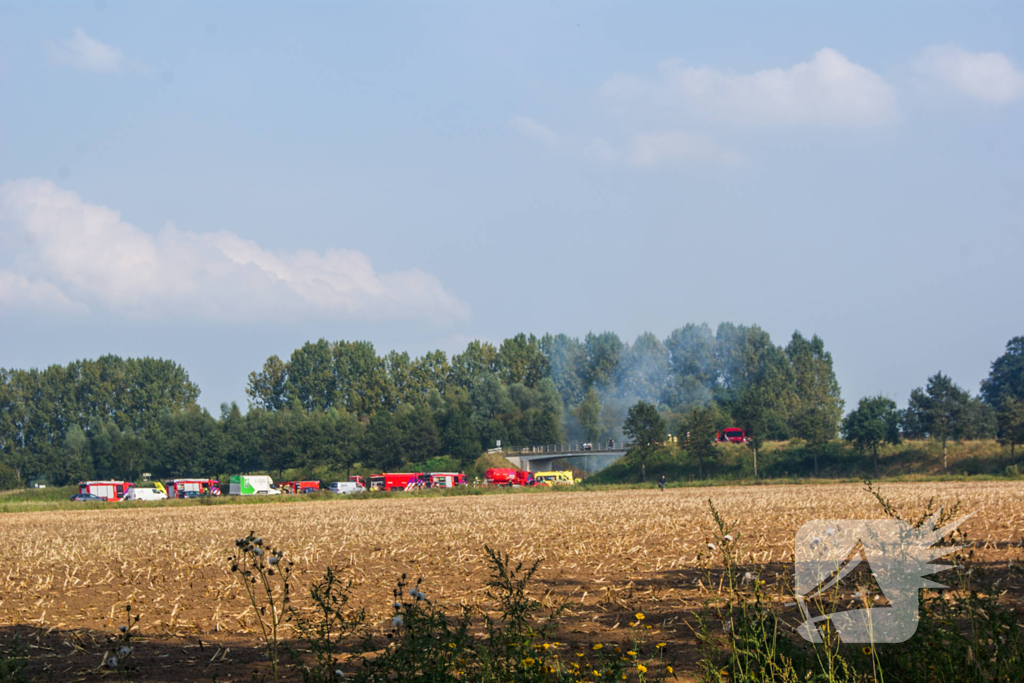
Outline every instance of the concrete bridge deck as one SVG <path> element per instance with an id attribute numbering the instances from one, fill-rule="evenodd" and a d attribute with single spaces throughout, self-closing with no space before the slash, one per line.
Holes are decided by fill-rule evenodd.
<path id="1" fill-rule="evenodd" d="M 566 461 L 570 466 L 592 474 L 605 469 L 627 453 L 630 444 L 621 442 L 606 443 L 602 444 L 595 444 L 588 448 L 581 444 L 534 446 L 530 447 L 495 449 L 489 452 L 501 452 L 507 460 L 518 468 L 532 472 L 556 470 L 556 461 Z"/>

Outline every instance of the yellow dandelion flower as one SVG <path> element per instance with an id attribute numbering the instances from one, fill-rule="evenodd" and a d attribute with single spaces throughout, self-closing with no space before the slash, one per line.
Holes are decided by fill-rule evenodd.
<path id="1" fill-rule="evenodd" d="M 592 647 L 593 650 L 600 650 L 603 648 L 603 644 L 599 643 L 595 643 Z"/>
<path id="2" fill-rule="evenodd" d="M 532 658 L 527 658 L 523 660 L 523 663 L 527 666 L 532 666 L 535 662 L 536 661 Z"/>
<path id="3" fill-rule="evenodd" d="M 637 653 L 636 651 L 630 650 L 628 652 L 627 650 L 627 655 L 631 656 L 632 657 L 636 657 Z"/>
<path id="4" fill-rule="evenodd" d="M 647 672 L 647 668 L 642 664 L 637 664 L 637 669 L 641 674 Z"/>
<path id="5" fill-rule="evenodd" d="M 658 649 L 666 647 L 666 643 L 662 642 L 656 645 L 656 649 L 657 647 Z"/>
<path id="6" fill-rule="evenodd" d="M 866 655 L 871 655 L 872 653 L 872 649 L 870 646 L 866 646 L 862 648 L 862 652 Z"/>
<path id="7" fill-rule="evenodd" d="M 645 619 L 645 615 L 641 612 L 635 613 L 635 617 L 637 620 L 641 620 Z"/>
<path id="8" fill-rule="evenodd" d="M 544 650 L 548 650 L 550 648 L 550 644 L 546 643 L 545 642 L 542 646 Z"/>
<path id="9" fill-rule="evenodd" d="M 666 669 L 669 674 L 673 674 L 674 672 L 672 667 L 670 666 L 666 666 Z"/>

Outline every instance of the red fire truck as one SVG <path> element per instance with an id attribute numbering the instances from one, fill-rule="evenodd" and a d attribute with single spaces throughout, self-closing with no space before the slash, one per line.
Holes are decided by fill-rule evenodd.
<path id="1" fill-rule="evenodd" d="M 718 432 L 716 436 L 716 441 L 723 443 L 727 442 L 734 443 L 745 443 L 749 441 L 745 434 L 744 430 L 739 428 L 728 428 Z"/>
<path id="2" fill-rule="evenodd" d="M 429 484 L 431 488 L 453 488 L 457 486 L 461 486 L 467 483 L 465 474 L 461 473 L 445 472 L 435 472 L 429 474 Z"/>
<path id="3" fill-rule="evenodd" d="M 490 468 L 485 473 L 486 485 L 493 486 L 536 486 L 537 484 L 532 473 L 522 470 L 518 470 L 511 468 Z"/>
<path id="4" fill-rule="evenodd" d="M 186 492 L 195 492 L 200 495 L 220 495 L 219 483 L 218 480 L 203 478 L 188 478 L 184 479 L 174 479 L 166 481 L 166 486 L 168 498 L 172 499 L 185 497 Z"/>
<path id="5" fill-rule="evenodd" d="M 129 488 L 135 485 L 131 482 L 120 481 L 114 480 L 104 480 L 100 481 L 87 481 L 79 483 L 79 493 L 84 494 L 90 494 L 111 501 L 119 501 L 123 499 Z"/>
<path id="6" fill-rule="evenodd" d="M 348 481 L 361 485 L 364 489 L 368 489 L 365 479 L 359 475 L 352 475 L 348 477 Z"/>
<path id="7" fill-rule="evenodd" d="M 383 473 L 376 475 L 371 475 L 370 480 L 370 490 L 393 491 L 403 491 L 412 490 L 423 487 L 424 483 L 422 479 L 423 473 Z"/>
<path id="8" fill-rule="evenodd" d="M 291 481 L 278 484 L 278 488 L 284 493 L 307 493 L 320 490 L 320 482 L 313 480 L 300 480 L 298 481 Z"/>

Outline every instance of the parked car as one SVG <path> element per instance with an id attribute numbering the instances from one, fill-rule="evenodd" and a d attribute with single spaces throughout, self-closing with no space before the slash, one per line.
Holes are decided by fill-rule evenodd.
<path id="1" fill-rule="evenodd" d="M 71 501 L 80 502 L 106 502 L 107 499 L 102 497 L 87 493 L 80 493 L 73 495 L 70 499 Z"/>
<path id="2" fill-rule="evenodd" d="M 180 491 L 178 495 L 178 499 L 186 499 L 199 498 L 209 494 L 203 493 L 199 491 L 191 490 L 184 491 Z"/>
<path id="3" fill-rule="evenodd" d="M 361 493 L 366 491 L 365 487 L 357 482 L 332 482 L 328 488 L 331 492 L 338 494 L 346 494 Z"/>
<path id="4" fill-rule="evenodd" d="M 717 432 L 716 437 L 716 441 L 722 443 L 739 443 L 741 444 L 749 442 L 749 438 L 746 435 L 743 429 L 732 427 Z"/>

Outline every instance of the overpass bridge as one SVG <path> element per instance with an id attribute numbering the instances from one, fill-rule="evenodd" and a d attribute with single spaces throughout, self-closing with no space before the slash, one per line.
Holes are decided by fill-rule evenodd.
<path id="1" fill-rule="evenodd" d="M 603 470 L 625 455 L 631 443 L 611 441 L 611 442 L 588 444 L 581 443 L 573 444 L 559 444 L 513 448 L 511 447 L 491 449 L 488 453 L 500 453 L 511 463 L 520 469 L 532 472 L 557 470 L 556 462 L 562 461 L 570 466 L 592 474 Z"/>

